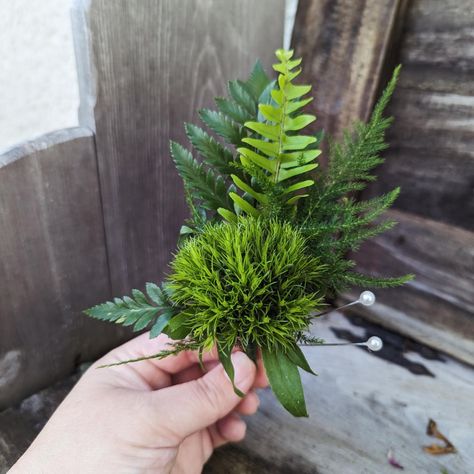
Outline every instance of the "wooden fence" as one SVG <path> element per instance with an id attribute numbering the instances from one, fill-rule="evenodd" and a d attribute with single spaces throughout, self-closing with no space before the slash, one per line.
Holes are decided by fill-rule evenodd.
<path id="1" fill-rule="evenodd" d="M 256 56 L 269 68 L 274 52 L 283 39 L 284 0 L 204 0 L 190 4 L 189 0 L 77 0 L 73 18 L 81 91 L 80 128 L 59 131 L 0 155 L 0 408 L 18 400 L 72 371 L 80 361 L 91 359 L 130 335 L 123 330 L 85 318 L 80 310 L 163 277 L 185 212 L 180 181 L 168 155 L 168 139 L 184 140 L 183 122 L 196 120 L 196 109 L 212 105 L 212 97 L 224 93 L 226 80 L 247 75 Z M 474 175 L 472 118 L 474 73 L 468 26 L 464 19 L 462 2 L 433 0 L 300 0 L 293 38 L 295 48 L 306 62 L 305 79 L 315 85 L 318 125 L 337 135 L 355 118 L 366 119 L 389 69 L 400 60 L 404 65 L 401 82 L 391 107 L 397 121 L 389 137 L 393 145 L 380 172 L 381 180 L 367 191 L 369 195 L 400 183 L 404 189 L 393 214 L 402 225 L 368 245 L 358 257 L 359 267 L 378 273 L 414 271 L 419 277 L 405 288 L 380 293 L 380 304 L 367 316 L 474 363 L 473 257 L 474 253 L 473 184 Z"/>
<path id="2" fill-rule="evenodd" d="M 273 51 L 281 45 L 283 36 L 284 0 L 199 1 L 191 9 L 188 0 L 84 0 L 75 3 L 73 20 L 81 90 L 81 128 L 60 131 L 20 146 L 0 157 L 0 408 L 17 401 L 72 371 L 79 362 L 93 358 L 129 336 L 125 330 L 87 319 L 80 311 L 113 296 L 127 293 L 133 287 L 143 288 L 145 281 L 160 281 L 175 245 L 179 228 L 186 214 L 181 183 L 169 156 L 169 139 L 185 140 L 183 122 L 197 120 L 196 109 L 213 105 L 214 96 L 224 94 L 227 80 L 248 75 L 257 56 L 269 70 L 273 58 Z"/>

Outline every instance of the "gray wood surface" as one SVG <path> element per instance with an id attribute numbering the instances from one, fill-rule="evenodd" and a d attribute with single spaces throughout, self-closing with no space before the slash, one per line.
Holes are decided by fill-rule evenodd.
<path id="1" fill-rule="evenodd" d="M 119 1 L 93 0 L 76 4 L 76 10 L 86 8 L 87 29 L 75 22 L 80 37 L 84 37 L 84 31 L 90 31 L 89 46 L 77 42 L 77 49 L 88 51 L 94 60 L 96 99 L 87 95 L 95 92 L 83 88 L 81 101 L 86 104 L 95 103 L 94 114 L 101 186 L 113 293 L 119 295 L 128 292 L 131 287 L 142 287 L 146 281 L 159 281 L 165 272 L 171 253 L 175 248 L 179 228 L 186 215 L 181 183 L 169 155 L 169 139 L 185 142 L 183 121 L 197 121 L 197 108 L 212 105 L 213 96 L 224 94 L 226 82 L 230 79 L 247 77 L 256 58 L 260 57 L 267 68 L 272 63 L 274 50 L 282 45 L 283 36 L 284 0 L 206 0 L 195 2 L 184 0 L 123 0 Z M 80 64 L 88 64 L 83 54 Z M 79 74 L 90 74 L 86 69 Z"/>
<path id="2" fill-rule="evenodd" d="M 473 2 L 417 0 L 410 3 L 403 21 L 403 32 L 392 56 L 403 65 L 400 82 L 388 111 L 396 118 L 388 136 L 390 147 L 386 154 L 386 162 L 378 170 L 379 180 L 372 184 L 363 196 L 372 197 L 400 184 L 401 194 L 394 207 L 406 213 L 393 214 L 402 224 L 389 234 L 380 237 L 372 244 L 366 245 L 358 257 L 361 266 L 377 273 L 391 274 L 410 268 L 418 279 L 404 288 L 380 293 L 381 306 L 369 314 L 398 329 L 474 364 L 474 121 L 474 54 L 472 50 L 472 31 L 474 24 L 474 7 Z"/>
<path id="3" fill-rule="evenodd" d="M 474 234 L 466 230 L 412 214 L 392 210 L 385 215 L 400 223 L 393 229 L 364 244 L 356 255 L 359 270 L 371 274 L 383 276 L 388 274 L 397 275 L 415 272 L 416 278 L 401 288 L 381 290 L 377 290 L 378 304 L 363 311 L 367 316 L 401 332 L 452 354 L 461 359 L 474 365 Z"/>
<path id="4" fill-rule="evenodd" d="M 123 333 L 112 326 L 93 321 L 81 314 L 82 310 L 109 297 L 110 289 L 93 137 L 89 130 L 76 128 L 53 133 L 9 151 L 0 158 L 0 409 L 18 401 L 37 390 L 70 373 L 81 360 L 88 359 L 114 345 Z"/>
<path id="5" fill-rule="evenodd" d="M 390 449 L 407 474 L 441 473 L 444 467 L 448 473 L 471 474 L 474 467 L 473 435 L 474 406 L 472 402 L 474 369 L 392 334 L 385 334 L 375 327 L 369 328 L 353 324 L 336 312 L 314 324 L 314 334 L 327 340 L 341 342 L 366 340 L 369 335 L 380 334 L 385 340 L 385 348 L 379 353 L 371 354 L 366 349 L 353 347 L 310 347 L 303 349 L 312 367 L 320 375 L 316 377 L 304 373 L 303 378 L 309 415 L 308 419 L 296 419 L 282 410 L 269 390 L 261 392 L 261 405 L 258 414 L 248 420 L 247 438 L 241 444 L 224 448 L 216 453 L 205 470 L 205 474 L 266 474 L 392 474 L 398 471 L 387 462 L 387 454 Z M 422 447 L 438 441 L 424 434 L 430 417 L 436 421 L 440 430 L 457 448 L 458 453 L 442 456 L 434 456 L 424 453 Z"/>
<path id="6" fill-rule="evenodd" d="M 416 281 L 403 288 L 380 292 L 380 304 L 366 315 L 472 363 L 474 328 L 473 298 L 474 192 L 474 131 L 472 118 L 474 111 L 474 67 L 472 46 L 473 5 L 455 0 L 371 1 L 338 1 L 304 0 L 299 3 L 293 39 L 295 48 L 306 60 L 306 79 L 315 84 L 316 98 L 313 107 L 320 120 L 316 124 L 337 137 L 355 119 L 366 120 L 378 93 L 386 81 L 387 74 L 397 62 L 403 65 L 400 82 L 388 112 L 396 119 L 388 135 L 389 149 L 385 154 L 386 162 L 377 172 L 379 177 L 362 196 L 369 198 L 401 185 L 402 192 L 394 207 L 404 212 L 394 214 L 403 224 L 390 233 L 366 244 L 356 257 L 360 269 L 379 275 L 391 275 L 409 271 L 418 275 Z"/>

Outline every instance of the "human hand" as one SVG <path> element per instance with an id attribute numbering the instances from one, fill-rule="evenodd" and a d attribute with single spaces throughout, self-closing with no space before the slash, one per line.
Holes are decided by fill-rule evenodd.
<path id="1" fill-rule="evenodd" d="M 28 450 L 12 469 L 11 474 L 62 473 L 100 474 L 115 473 L 199 473 L 215 447 L 244 439 L 246 425 L 239 415 L 254 414 L 258 407 L 259 401 L 254 389 L 268 384 L 260 360 L 257 367 L 243 352 L 234 352 L 232 358 L 235 369 L 235 385 L 247 395 L 242 399 L 235 394 L 231 383 L 217 359 L 215 352 L 203 355 L 207 371 L 203 373 L 198 364 L 197 354 L 186 352 L 161 360 L 153 359 L 114 367 L 97 369 L 98 366 L 156 353 L 166 348 L 169 341 L 164 335 L 150 341 L 148 334 L 144 334 L 115 349 L 91 366 L 59 407 Z"/>

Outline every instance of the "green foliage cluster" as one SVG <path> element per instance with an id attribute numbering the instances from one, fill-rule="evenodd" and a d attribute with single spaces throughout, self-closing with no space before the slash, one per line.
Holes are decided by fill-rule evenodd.
<path id="1" fill-rule="evenodd" d="M 228 87 L 229 97 L 216 99 L 217 111 L 205 109 L 198 112 L 205 128 L 185 123 L 186 132 L 195 155 L 178 143 L 171 141 L 171 154 L 183 181 L 192 217 L 181 228 L 180 247 L 171 265 L 171 272 L 161 289 L 153 284 L 147 284 L 147 295 L 135 289 L 131 297 L 118 298 L 86 311 L 91 317 L 132 326 L 136 330 L 151 328 L 151 338 L 163 332 L 176 341 L 174 347 L 149 357 L 161 358 L 185 350 L 205 351 L 216 344 L 221 362 L 232 380 L 234 373 L 229 353 L 236 344 L 252 357 L 260 350 L 273 391 L 284 407 L 296 416 L 306 416 L 304 396 L 298 369 L 311 370 L 297 344 L 311 339 L 306 333 L 313 312 L 324 303 L 324 298 L 352 285 L 386 287 L 399 285 L 413 277 L 379 278 L 357 273 L 347 252 L 357 250 L 362 242 L 392 227 L 393 220 L 380 221 L 380 216 L 396 199 L 399 189 L 369 200 L 356 200 L 355 195 L 374 179 L 373 169 L 383 162 L 380 153 L 386 148 L 385 133 L 392 120 L 383 115 L 400 73 L 397 69 L 367 123 L 356 123 L 353 131 L 346 132 L 341 143 L 331 142 L 327 169 L 322 169 L 315 161 L 321 152 L 318 148 L 322 134 L 305 134 L 303 130 L 317 118 L 304 112 L 304 107 L 313 99 L 307 95 L 312 87 L 293 83 L 301 71 L 299 59 L 293 59 L 293 51 L 277 50 L 278 63 L 272 67 L 279 74 L 276 81 L 271 81 L 258 61 L 247 81 L 230 81 Z"/>
<path id="2" fill-rule="evenodd" d="M 313 311 L 318 308 L 324 295 L 320 293 L 322 269 L 317 259 L 308 255 L 305 240 L 299 231 L 289 224 L 270 219 L 240 218 L 235 225 L 221 224 L 208 224 L 200 235 L 184 243 L 171 265 L 171 271 L 167 285 L 172 293 L 174 302 L 182 308 L 175 320 L 191 339 L 210 351 L 217 339 L 222 346 L 230 349 L 237 345 L 251 353 L 254 347 L 266 347 L 273 350 L 293 346 L 298 333 L 307 329 Z"/>

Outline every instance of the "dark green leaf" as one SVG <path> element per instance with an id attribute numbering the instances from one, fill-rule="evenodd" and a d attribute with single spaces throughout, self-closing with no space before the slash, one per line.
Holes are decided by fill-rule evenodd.
<path id="1" fill-rule="evenodd" d="M 149 282 L 147 283 L 146 284 L 146 291 L 149 297 L 153 302 L 159 306 L 163 305 L 163 296 L 161 288 L 155 284 L 153 283 Z"/>
<path id="2" fill-rule="evenodd" d="M 239 145 L 241 143 L 241 139 L 245 136 L 244 130 L 237 124 L 222 113 L 206 109 L 199 110 L 200 117 L 207 126 L 217 134 L 221 136 L 229 142 L 235 145 Z"/>
<path id="3" fill-rule="evenodd" d="M 168 325 L 171 318 L 172 318 L 173 314 L 172 312 L 164 312 L 164 313 L 160 315 L 152 327 L 150 331 L 150 338 L 154 338 L 158 336 L 163 332 L 164 328 Z"/>
<path id="4" fill-rule="evenodd" d="M 205 168 L 192 157 L 191 153 L 179 144 L 171 141 L 171 153 L 177 169 L 183 180 L 187 188 L 195 198 L 202 200 L 202 205 L 212 210 L 216 210 L 221 207 L 228 208 L 232 206 L 231 201 L 227 194 L 227 188 L 222 176 L 216 174 L 210 169 L 206 171 Z"/>
<path id="5" fill-rule="evenodd" d="M 233 386 L 235 393 L 240 397 L 244 397 L 244 393 L 239 390 L 236 386 L 234 382 L 234 369 L 231 358 L 232 347 L 223 347 L 219 344 L 217 344 L 217 347 L 219 359 L 223 366 Z"/>
<path id="6" fill-rule="evenodd" d="M 263 91 L 267 86 L 269 84 L 270 80 L 265 72 L 261 63 L 259 60 L 257 60 L 247 81 L 246 82 L 247 89 L 248 89 L 255 101 L 258 101 Z"/>
<path id="7" fill-rule="evenodd" d="M 308 416 L 305 402 L 303 389 L 300 376 L 297 365 L 291 361 L 289 357 L 281 350 L 271 351 L 266 348 L 262 348 L 262 355 L 265 368 L 271 387 L 277 398 L 286 410 L 295 416 L 299 417 Z"/>
<path id="8" fill-rule="evenodd" d="M 257 111 L 257 102 L 252 96 L 246 88 L 245 84 L 242 82 L 237 80 L 235 81 L 230 81 L 228 85 L 229 90 L 230 94 L 237 104 L 239 105 L 253 117 Z"/>
<path id="9" fill-rule="evenodd" d="M 203 158 L 207 165 L 212 166 L 217 170 L 224 175 L 228 175 L 236 171 L 232 164 L 234 161 L 233 153 L 228 149 L 223 146 L 201 128 L 193 124 L 185 123 L 185 129 L 189 140 Z"/>
<path id="10" fill-rule="evenodd" d="M 224 114 L 228 116 L 241 125 L 243 125 L 247 121 L 253 119 L 253 115 L 248 113 L 245 109 L 233 101 L 223 98 L 216 98 L 215 100 L 218 107 L 220 111 Z"/>
<path id="11" fill-rule="evenodd" d="M 299 346 L 295 344 L 294 346 L 289 348 L 287 352 L 287 355 L 290 360 L 299 367 L 308 372 L 314 375 L 318 375 L 311 369 L 304 355 Z"/>

